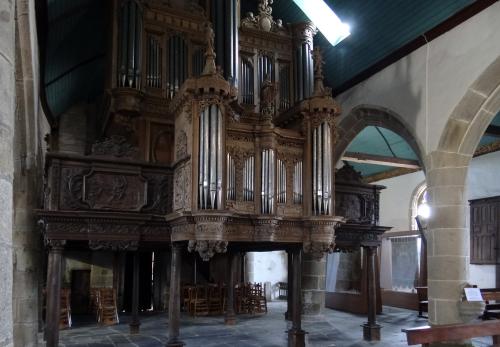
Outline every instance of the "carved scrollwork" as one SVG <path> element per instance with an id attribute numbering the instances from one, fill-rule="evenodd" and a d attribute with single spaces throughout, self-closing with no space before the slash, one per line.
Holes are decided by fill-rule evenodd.
<path id="1" fill-rule="evenodd" d="M 89 240 L 89 249 L 96 251 L 101 250 L 124 251 L 134 251 L 138 249 L 138 241 L 134 240 L 132 241 L 126 240 L 128 241 L 118 241 L 96 240 Z"/>
<path id="2" fill-rule="evenodd" d="M 200 257 L 205 261 L 209 261 L 216 253 L 225 253 L 227 250 L 228 241 L 203 240 L 189 240 L 188 245 L 188 251 L 191 252 L 195 251 L 199 253 Z"/>
<path id="3" fill-rule="evenodd" d="M 184 130 L 181 130 L 178 135 L 176 141 L 175 146 L 176 160 L 179 160 L 184 158 L 188 155 L 188 151 L 187 146 L 188 142 L 187 136 Z"/>
<path id="4" fill-rule="evenodd" d="M 97 142 L 92 145 L 92 154 L 98 156 L 110 156 L 122 158 L 136 158 L 138 154 L 138 148 L 129 143 L 125 137 L 115 135 Z"/>
<path id="5" fill-rule="evenodd" d="M 286 30 L 284 27 L 281 19 L 274 20 L 272 16 L 272 7 L 270 6 L 273 2 L 273 0 L 260 0 L 258 6 L 258 14 L 255 16 L 252 12 L 248 12 L 241 22 L 241 26 L 245 28 L 249 28 L 271 32 L 281 33 L 285 34 Z"/>
<path id="6" fill-rule="evenodd" d="M 83 201 L 83 184 L 84 176 L 90 171 L 82 168 L 71 168 L 63 167 L 61 170 L 62 181 L 61 204 L 61 209 L 88 209 L 89 205 Z"/>

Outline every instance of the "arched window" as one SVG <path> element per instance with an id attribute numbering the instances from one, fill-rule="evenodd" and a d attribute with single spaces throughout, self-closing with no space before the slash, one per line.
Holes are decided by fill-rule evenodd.
<path id="1" fill-rule="evenodd" d="M 416 187 L 412 195 L 410 210 L 410 230 L 419 230 L 416 222 L 415 217 L 420 216 L 424 218 L 428 218 L 430 213 L 428 202 L 428 198 L 427 187 L 426 182 L 424 181 Z"/>

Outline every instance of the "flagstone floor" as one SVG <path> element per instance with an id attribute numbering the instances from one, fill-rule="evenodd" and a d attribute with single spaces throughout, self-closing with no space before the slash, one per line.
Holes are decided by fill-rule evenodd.
<path id="1" fill-rule="evenodd" d="M 223 317 L 191 317 L 183 312 L 180 335 L 187 347 L 196 346 L 212 347 L 241 346 L 280 347 L 288 345 L 286 331 L 291 324 L 283 319 L 287 302 L 276 301 L 268 303 L 269 313 L 264 315 L 237 315 L 237 325 L 225 327 Z M 303 328 L 308 332 L 305 345 L 313 347 L 362 347 L 366 346 L 381 347 L 398 347 L 407 346 L 405 336 L 400 329 L 426 325 L 427 319 L 417 318 L 417 312 L 384 306 L 383 313 L 376 318 L 382 326 L 380 342 L 363 342 L 361 325 L 366 320 L 364 316 L 326 309 L 323 315 L 303 318 Z M 107 327 L 100 327 L 89 321 L 89 317 L 74 317 L 74 327 L 60 332 L 60 347 L 157 347 L 164 346 L 168 338 L 167 329 L 167 314 L 145 314 L 141 319 L 141 332 L 137 335 L 129 335 L 128 330 L 129 316 L 123 315 L 119 325 Z M 474 346 L 483 347 L 491 345 L 491 337 L 474 340 Z"/>

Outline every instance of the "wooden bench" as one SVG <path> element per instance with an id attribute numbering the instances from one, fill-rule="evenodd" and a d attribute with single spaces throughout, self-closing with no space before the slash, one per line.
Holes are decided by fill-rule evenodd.
<path id="1" fill-rule="evenodd" d="M 457 341 L 469 339 L 477 337 L 492 336 L 493 338 L 493 347 L 500 347 L 500 320 L 491 321 L 466 324 L 442 325 L 433 327 L 427 326 L 405 329 L 401 330 L 406 333 L 408 345 L 415 345 L 422 344 L 422 346 L 427 347 L 431 345 L 429 343 L 451 341 Z"/>
<path id="2" fill-rule="evenodd" d="M 429 318 L 423 315 L 424 310 L 426 313 L 428 310 L 428 287 L 415 287 L 416 291 L 417 291 L 418 303 L 419 312 L 418 316 L 424 318 Z"/>
<path id="3" fill-rule="evenodd" d="M 482 297 L 486 304 L 485 310 L 484 310 L 482 318 L 483 320 L 492 319 L 500 319 L 500 288 L 487 288 L 485 289 L 480 289 Z"/>

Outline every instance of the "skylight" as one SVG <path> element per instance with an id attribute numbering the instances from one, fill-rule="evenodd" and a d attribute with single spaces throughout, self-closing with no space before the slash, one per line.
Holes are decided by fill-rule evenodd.
<path id="1" fill-rule="evenodd" d="M 339 18 L 323 0 L 293 0 L 294 2 L 316 26 L 331 44 L 334 46 L 350 35 L 350 29 L 348 24 L 342 23 Z"/>

